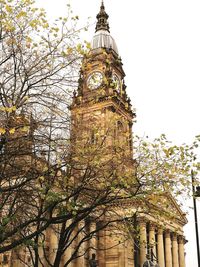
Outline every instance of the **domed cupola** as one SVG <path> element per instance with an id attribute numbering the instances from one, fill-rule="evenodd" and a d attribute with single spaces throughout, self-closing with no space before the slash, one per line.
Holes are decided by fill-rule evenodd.
<path id="1" fill-rule="evenodd" d="M 118 51 L 117 46 L 114 39 L 113 38 L 110 34 L 108 20 L 108 15 L 105 11 L 103 0 L 100 8 L 100 12 L 97 15 L 97 17 L 96 32 L 92 40 L 91 47 L 92 45 L 92 49 L 105 48 L 111 49 L 118 54 Z"/>

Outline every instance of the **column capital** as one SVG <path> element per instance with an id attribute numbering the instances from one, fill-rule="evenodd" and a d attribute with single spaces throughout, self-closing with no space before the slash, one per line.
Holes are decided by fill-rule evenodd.
<path id="1" fill-rule="evenodd" d="M 171 233 L 172 232 L 168 229 L 167 228 L 164 232 L 166 238 L 169 238 Z"/>
<path id="2" fill-rule="evenodd" d="M 178 235 L 177 240 L 178 238 L 178 243 L 181 244 L 185 244 L 187 242 L 184 236 L 182 235 Z"/>
<path id="3" fill-rule="evenodd" d="M 158 234 L 161 235 L 162 235 L 164 230 L 163 229 L 162 227 L 158 227 Z"/>
<path id="4" fill-rule="evenodd" d="M 137 223 L 141 226 L 146 226 L 147 224 L 147 219 L 144 217 L 138 217 L 137 219 Z"/>
<path id="5" fill-rule="evenodd" d="M 153 232 L 156 228 L 156 224 L 152 222 L 150 222 L 149 227 L 150 232 L 152 230 Z"/>
<path id="6" fill-rule="evenodd" d="M 172 241 L 177 241 L 177 233 L 174 233 L 173 231 L 172 236 Z"/>

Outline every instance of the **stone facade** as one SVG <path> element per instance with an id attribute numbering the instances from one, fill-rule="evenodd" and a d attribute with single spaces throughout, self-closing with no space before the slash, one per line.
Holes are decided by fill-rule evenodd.
<path id="1" fill-rule="evenodd" d="M 126 88 L 124 80 L 125 75 L 120 57 L 119 57 L 114 39 L 110 36 L 107 20 L 108 16 L 102 3 L 100 12 L 97 17 L 98 19 L 95 38 L 95 46 L 83 61 L 82 67 L 80 73 L 78 92 L 74 93 L 73 101 L 71 106 L 72 126 L 72 140 L 74 149 L 88 142 L 97 143 L 99 138 L 106 136 L 105 145 L 105 154 L 117 147 L 121 148 L 121 157 L 126 157 L 126 162 L 122 167 L 121 172 L 131 172 L 134 167 L 132 160 L 132 126 L 135 116 L 135 111 L 133 110 L 126 92 Z M 150 255 L 151 259 L 154 263 L 158 263 L 160 267 L 185 267 L 184 250 L 184 245 L 185 241 L 183 233 L 183 227 L 187 222 L 184 214 L 170 194 L 163 194 L 159 196 L 160 202 L 153 206 L 150 213 L 143 212 L 143 207 L 133 201 L 123 201 L 117 205 L 118 212 L 121 208 L 121 215 L 125 217 L 130 210 L 133 212 L 140 209 L 139 215 L 134 218 L 133 225 L 138 232 L 131 232 L 127 238 L 123 228 L 111 226 L 101 230 L 91 239 L 83 244 L 80 249 L 79 254 L 82 255 L 87 248 L 89 252 L 87 256 L 81 256 L 68 265 L 71 267 L 89 267 L 88 260 L 94 252 L 96 254 L 99 267 L 142 267 L 146 259 L 146 254 Z M 0 256 L 1 266 L 8 267 L 22 267 L 26 265 L 18 259 L 18 255 L 27 263 L 31 261 L 29 253 L 25 249 L 21 248 Z M 56 229 L 50 227 L 46 232 L 46 239 L 50 263 L 53 262 L 57 248 L 57 242 Z M 76 239 L 71 247 L 65 253 L 62 259 L 62 267 L 70 256 L 76 244 Z M 164 210 L 169 209 L 173 214 L 173 218 L 166 217 L 164 213 L 156 213 L 155 210 Z M 89 221 L 87 227 L 91 233 L 96 228 L 96 223 L 101 223 L 96 221 Z M 43 266 L 47 267 L 49 265 L 43 261 Z M 77 231 L 82 228 L 81 224 L 77 227 Z M 167 208 L 161 205 L 167 202 Z"/>

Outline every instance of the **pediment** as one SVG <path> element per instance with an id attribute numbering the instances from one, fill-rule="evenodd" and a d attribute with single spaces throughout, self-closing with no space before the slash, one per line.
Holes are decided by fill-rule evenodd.
<path id="1" fill-rule="evenodd" d="M 177 221 L 183 225 L 185 225 L 187 222 L 186 214 L 182 211 L 179 205 L 173 196 L 169 193 L 163 193 L 159 194 L 155 194 L 152 196 L 147 198 L 151 207 L 162 212 L 162 214 L 168 216 Z"/>

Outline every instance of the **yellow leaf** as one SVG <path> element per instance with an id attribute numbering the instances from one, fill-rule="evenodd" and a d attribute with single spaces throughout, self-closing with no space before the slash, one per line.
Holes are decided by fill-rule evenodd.
<path id="1" fill-rule="evenodd" d="M 5 107 L 5 111 L 9 112 L 10 113 L 14 111 L 16 111 L 16 106 L 11 106 L 13 107 Z"/>
<path id="2" fill-rule="evenodd" d="M 49 27 L 49 24 L 48 23 L 44 23 L 43 27 L 45 28 L 45 29 Z"/>
<path id="3" fill-rule="evenodd" d="M 10 22 L 6 24 L 6 31 L 9 32 L 13 32 L 15 29 L 14 25 Z"/>
<path id="4" fill-rule="evenodd" d="M 26 12 L 22 11 L 20 11 L 16 17 L 16 18 L 20 19 L 18 18 L 25 17 L 26 16 Z"/>
<path id="5" fill-rule="evenodd" d="M 39 179 L 40 181 L 44 181 L 45 177 L 44 179 L 44 176 L 40 176 Z"/>
<path id="6" fill-rule="evenodd" d="M 28 36 L 27 35 L 26 42 L 31 43 L 32 41 L 32 39 Z"/>
<path id="7" fill-rule="evenodd" d="M 28 132 L 30 128 L 29 126 L 24 126 L 21 130 L 21 131 L 26 132 Z"/>
<path id="8" fill-rule="evenodd" d="M 7 12 L 11 13 L 12 11 L 12 7 L 8 5 L 5 6 L 7 7 L 5 7 Z"/>
<path id="9" fill-rule="evenodd" d="M 6 130 L 4 128 L 0 128 L 0 134 L 5 134 Z"/>
<path id="10" fill-rule="evenodd" d="M 35 18 L 34 20 L 33 20 L 28 24 L 33 28 L 37 28 L 38 22 Z"/>
<path id="11" fill-rule="evenodd" d="M 89 42 L 85 41 L 86 45 L 87 50 L 88 49 L 91 49 L 91 44 Z"/>
<path id="12" fill-rule="evenodd" d="M 15 132 L 15 128 L 13 128 L 9 130 L 10 135 L 11 134 L 14 134 Z"/>
<path id="13" fill-rule="evenodd" d="M 74 50 L 70 47 L 68 47 L 67 50 L 67 54 L 71 54 L 73 51 Z"/>

